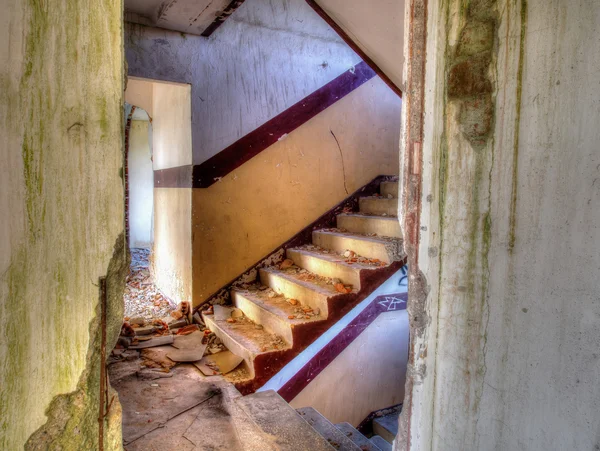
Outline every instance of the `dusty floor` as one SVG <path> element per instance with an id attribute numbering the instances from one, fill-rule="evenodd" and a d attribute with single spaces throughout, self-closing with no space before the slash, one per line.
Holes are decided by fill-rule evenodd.
<path id="1" fill-rule="evenodd" d="M 158 369 L 140 369 L 144 362 L 140 357 L 138 351 L 127 351 L 124 358 L 118 359 L 112 357 L 109 363 L 109 375 L 112 387 L 117 390 L 123 411 L 123 443 L 126 451 L 209 450 L 232 450 L 241 449 L 239 434 L 233 421 L 231 400 L 240 395 L 233 385 L 219 376 L 206 377 L 192 364 L 179 364 L 165 374 Z M 157 348 L 152 348 L 155 354 L 159 355 L 173 349 L 169 345 Z"/>

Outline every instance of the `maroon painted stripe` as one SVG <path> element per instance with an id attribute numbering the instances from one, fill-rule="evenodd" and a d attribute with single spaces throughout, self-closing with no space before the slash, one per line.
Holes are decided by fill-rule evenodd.
<path id="1" fill-rule="evenodd" d="M 207 188 L 239 167 L 275 143 L 283 136 L 290 133 L 377 75 L 365 62 L 360 62 L 355 67 L 339 76 L 308 96 L 204 162 L 199 165 L 171 168 L 162 170 L 160 174 L 155 175 L 155 187 L 171 188 Z M 191 180 L 187 178 L 190 171 L 192 172 Z"/>
<path id="2" fill-rule="evenodd" d="M 223 11 L 200 35 L 204 37 L 208 37 L 221 26 L 228 17 L 238 8 L 243 4 L 245 0 L 233 0 Z"/>
<path id="3" fill-rule="evenodd" d="M 181 166 L 154 171 L 154 188 L 192 188 L 192 176 L 193 166 L 189 165 L 190 166 Z"/>
<path id="4" fill-rule="evenodd" d="M 321 350 L 294 375 L 285 385 L 278 390 L 279 395 L 289 403 L 322 371 L 344 350 L 382 313 L 390 311 L 405 310 L 408 298 L 408 293 L 400 293 L 398 294 L 382 295 L 377 297 L 352 321 Z"/>

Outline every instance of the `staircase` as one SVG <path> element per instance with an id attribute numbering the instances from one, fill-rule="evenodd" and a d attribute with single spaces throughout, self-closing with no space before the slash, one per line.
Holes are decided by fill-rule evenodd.
<path id="1" fill-rule="evenodd" d="M 261 450 L 274 449 L 285 451 L 309 450 L 314 451 L 336 450 L 343 451 L 392 451 L 392 444 L 378 435 L 368 438 L 348 423 L 333 424 L 314 409 L 309 407 L 295 410 L 291 407 L 274 391 L 267 391 L 233 399 L 234 407 L 241 410 L 245 414 L 244 418 L 232 416 L 237 428 L 242 423 L 251 423 L 254 430 L 251 436 L 253 440 L 246 439 L 243 445 L 232 449 L 255 449 L 248 445 L 252 442 L 263 443 Z M 267 441 L 264 436 L 268 437 Z"/>
<path id="2" fill-rule="evenodd" d="M 205 324 L 231 351 L 244 359 L 243 368 L 227 376 L 243 394 L 253 393 L 326 330 L 367 296 L 392 274 L 404 265 L 405 257 L 402 253 L 402 236 L 397 218 L 398 204 L 398 182 L 387 181 L 381 183 L 377 195 L 359 198 L 358 211 L 344 211 L 336 216 L 337 227 L 312 230 L 312 243 L 287 248 L 285 260 L 279 264 L 259 268 L 257 281 L 237 285 L 229 292 L 233 304 L 228 307 L 215 306 L 213 313 L 205 310 L 202 315 Z"/>

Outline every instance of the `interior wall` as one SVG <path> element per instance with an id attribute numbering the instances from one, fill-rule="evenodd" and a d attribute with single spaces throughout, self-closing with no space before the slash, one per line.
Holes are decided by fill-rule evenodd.
<path id="1" fill-rule="evenodd" d="M 129 74 L 133 77 L 191 83 L 193 163 L 200 164 L 357 64 L 361 60 L 318 15 L 302 0 L 255 0 L 245 2 L 208 39 L 201 37 L 126 23 L 126 52 Z"/>
<path id="2" fill-rule="evenodd" d="M 198 305 L 338 203 L 379 175 L 398 175 L 397 153 L 401 100 L 377 77 L 363 85 L 207 189 L 193 189 L 193 234 L 194 304 Z"/>
<path id="3" fill-rule="evenodd" d="M 154 111 L 152 126 L 153 126 L 153 143 L 154 169 L 157 170 L 192 164 L 192 157 L 191 86 L 187 84 L 153 82 L 152 93 L 152 104 Z"/>
<path id="4" fill-rule="evenodd" d="M 152 263 L 152 269 L 155 281 L 162 292 L 175 302 L 190 301 L 192 297 L 192 197 L 191 188 L 154 188 L 154 239 Z M 153 82 L 152 92 L 154 113 L 152 125 L 153 131 L 153 156 L 154 170 L 192 164 L 191 102 L 191 90 L 189 85 L 157 82 Z"/>
<path id="5" fill-rule="evenodd" d="M 153 116 L 153 90 L 154 82 L 150 80 L 146 80 L 133 77 L 128 77 L 125 92 L 125 101 L 129 104 L 141 108 L 152 118 Z"/>
<path id="6" fill-rule="evenodd" d="M 155 213 L 154 228 L 154 245 L 151 265 L 156 284 L 162 292 L 175 302 L 188 301 L 192 300 L 192 225 L 191 221 L 192 189 L 174 188 L 155 188 L 154 193 L 154 209 Z"/>
<path id="7" fill-rule="evenodd" d="M 397 449 L 432 450 L 495 450 L 600 449 L 600 334 L 600 287 L 598 283 L 600 228 L 600 154 L 598 150 L 600 113 L 597 88 L 600 84 L 599 2 L 592 0 L 573 2 L 533 0 L 472 2 L 468 9 L 458 0 L 449 2 L 429 1 L 422 205 L 419 265 L 430 289 L 426 301 L 428 321 L 413 342 L 414 363 L 409 443 L 397 443 Z M 490 109 L 469 102 L 467 96 L 484 98 L 491 95 Z M 473 126 L 481 126 L 489 131 L 478 136 Z"/>
<path id="8" fill-rule="evenodd" d="M 408 337 L 409 333 L 408 316 L 405 310 L 383 313 L 371 324 L 289 403 L 294 408 L 313 407 L 333 423 L 348 422 L 356 427 L 372 412 L 403 403 L 404 395 L 404 387 L 408 353 Z"/>
<path id="9" fill-rule="evenodd" d="M 100 355 L 100 278 L 107 275 L 107 348 L 116 343 L 122 320 L 122 299 L 127 260 L 123 230 L 123 182 L 120 176 L 123 159 L 123 75 L 122 3 L 106 0 L 31 2 L 0 0 L 0 159 L 0 321 L 0 449 L 98 449 L 98 430 Z M 116 399 L 107 420 L 105 443 L 106 449 L 118 449 L 120 445 L 120 406 Z"/>
<path id="10" fill-rule="evenodd" d="M 323 9 L 348 35 L 358 47 L 366 53 L 397 86 L 404 90 L 403 79 L 404 49 L 404 16 L 405 4 L 404 0 L 315 0 Z"/>
<path id="11" fill-rule="evenodd" d="M 129 198 L 129 242 L 131 248 L 151 248 L 153 240 L 153 200 L 154 180 L 150 134 L 152 130 L 149 121 L 133 120 L 130 127 L 129 134 L 128 164 Z"/>

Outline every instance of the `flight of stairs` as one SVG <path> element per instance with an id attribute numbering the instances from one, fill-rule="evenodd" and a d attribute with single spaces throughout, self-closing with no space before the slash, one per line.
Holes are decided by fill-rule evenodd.
<path id="1" fill-rule="evenodd" d="M 312 234 L 312 244 L 287 249 L 286 260 L 277 265 L 261 268 L 256 282 L 242 284 L 230 290 L 232 305 L 228 307 L 214 306 L 214 313 L 205 310 L 202 315 L 205 324 L 222 342 L 231 351 L 244 359 L 244 366 L 227 376 L 243 394 L 253 393 L 294 357 L 404 265 L 405 257 L 402 252 L 402 237 L 397 217 L 398 203 L 398 182 L 381 182 L 379 195 L 359 198 L 359 212 L 347 211 L 337 215 L 337 228 L 314 230 Z"/>
<path id="2" fill-rule="evenodd" d="M 310 407 L 295 410 L 274 391 L 265 391 L 242 397 L 234 398 L 232 406 L 225 406 L 229 410 L 239 409 L 244 415 L 230 415 L 238 428 L 245 423 L 251 423 L 251 428 L 247 425 L 246 430 L 254 430 L 247 437 L 243 445 L 235 449 L 254 450 L 255 446 L 248 446 L 254 443 L 262 443 L 260 450 L 276 449 L 282 451 L 296 451 L 300 450 L 323 451 L 392 451 L 392 444 L 378 435 L 368 438 L 348 423 L 333 424 L 314 409 Z"/>

